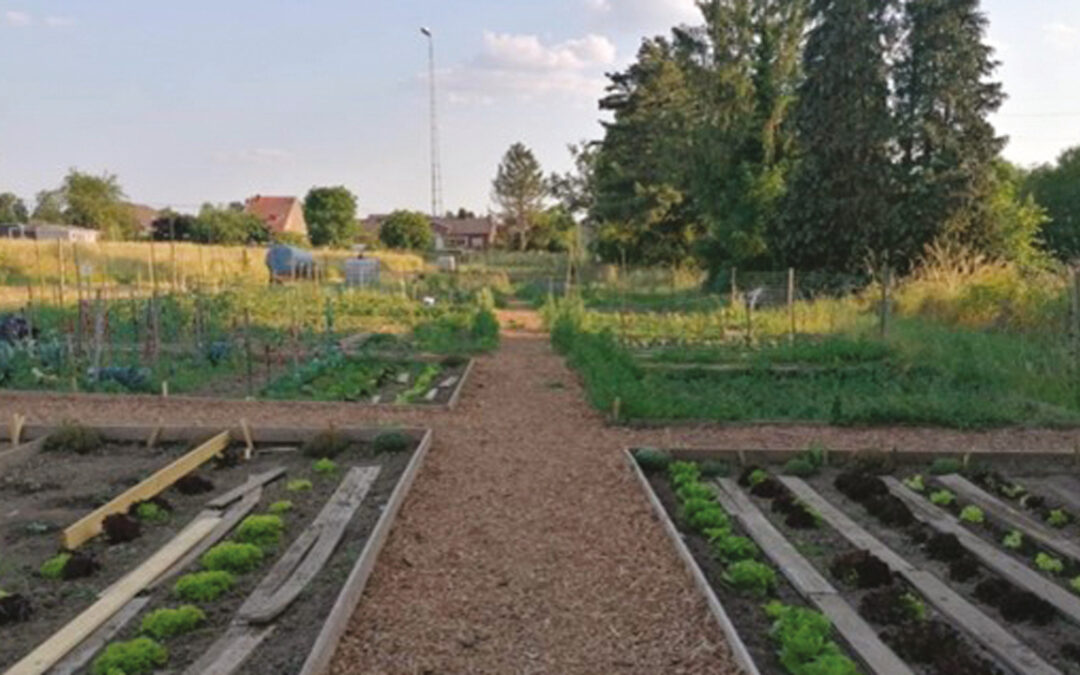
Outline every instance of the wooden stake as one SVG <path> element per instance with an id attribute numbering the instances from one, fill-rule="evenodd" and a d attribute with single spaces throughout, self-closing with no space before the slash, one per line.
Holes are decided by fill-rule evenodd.
<path id="1" fill-rule="evenodd" d="M 161 384 L 161 396 L 167 398 L 169 395 L 169 389 L 167 380 L 163 380 Z"/>
<path id="2" fill-rule="evenodd" d="M 790 331 L 791 341 L 794 342 L 796 335 L 795 293 L 795 271 L 793 267 L 788 269 L 788 279 L 787 298 L 790 322 Z"/>
<path id="3" fill-rule="evenodd" d="M 244 459 L 247 461 L 251 459 L 254 451 L 254 444 L 250 427 L 246 418 L 240 418 L 240 424 L 245 443 Z"/>
<path id="4" fill-rule="evenodd" d="M 10 428 L 10 438 L 12 447 L 20 444 L 22 431 L 26 420 L 26 416 L 19 413 L 14 413 L 12 417 Z"/>
<path id="5" fill-rule="evenodd" d="M 147 449 L 151 450 L 155 448 L 159 440 L 163 430 L 163 427 L 159 425 L 154 428 L 148 438 L 146 443 Z"/>

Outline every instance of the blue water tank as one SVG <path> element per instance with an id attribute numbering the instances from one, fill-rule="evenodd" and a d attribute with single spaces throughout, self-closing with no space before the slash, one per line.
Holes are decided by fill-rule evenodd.
<path id="1" fill-rule="evenodd" d="M 308 251 L 295 247 L 283 245 L 274 245 L 267 251 L 266 263 L 272 278 L 286 279 L 291 278 L 309 278 L 314 276 L 315 266 L 314 256 Z"/>

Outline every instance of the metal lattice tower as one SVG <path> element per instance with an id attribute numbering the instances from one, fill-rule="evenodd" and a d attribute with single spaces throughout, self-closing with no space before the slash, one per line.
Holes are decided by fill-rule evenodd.
<path id="1" fill-rule="evenodd" d="M 442 213 L 442 178 L 437 117 L 434 42 L 433 33 L 429 28 L 421 27 L 421 33 L 428 38 L 429 54 L 429 83 L 430 105 L 430 143 L 431 179 L 431 215 L 438 218 Z"/>

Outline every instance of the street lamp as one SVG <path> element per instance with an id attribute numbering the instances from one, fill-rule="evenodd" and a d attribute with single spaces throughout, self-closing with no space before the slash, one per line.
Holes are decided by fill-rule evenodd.
<path id="1" fill-rule="evenodd" d="M 439 217 L 442 208 L 441 199 L 441 169 L 439 153 L 436 100 L 434 42 L 433 33 L 428 27 L 421 27 L 420 32 L 428 39 L 429 55 L 429 84 L 430 106 L 430 136 L 431 184 L 431 217 Z"/>

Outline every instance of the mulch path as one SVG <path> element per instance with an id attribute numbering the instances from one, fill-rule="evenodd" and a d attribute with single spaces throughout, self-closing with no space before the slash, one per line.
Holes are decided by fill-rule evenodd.
<path id="1" fill-rule="evenodd" d="M 405 424 L 435 428 L 434 446 L 407 499 L 334 662 L 333 673 L 734 673 L 723 639 L 622 459 L 621 448 L 641 445 L 727 449 L 804 448 L 815 439 L 835 448 L 925 448 L 956 452 L 971 448 L 1045 450 L 1071 448 L 1080 442 L 1080 432 L 1006 430 L 981 434 L 919 429 L 836 429 L 824 427 L 684 427 L 643 431 L 611 427 L 587 405 L 577 380 L 540 334 L 509 333 L 497 355 L 480 359 L 457 411 L 397 411 L 338 404 L 211 402 L 158 399 L 79 399 L 75 397 L 0 395 L 0 417 L 22 411 L 33 422 L 56 422 L 70 417 L 88 423 L 150 423 L 233 424 L 242 416 L 254 425 L 322 427 L 326 425 Z"/>

